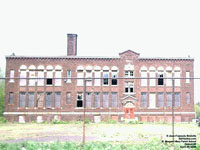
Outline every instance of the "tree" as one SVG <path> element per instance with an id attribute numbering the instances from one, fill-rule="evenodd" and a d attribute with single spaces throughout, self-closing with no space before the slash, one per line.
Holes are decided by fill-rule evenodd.
<path id="1" fill-rule="evenodd" d="M 194 107 L 195 107 L 196 118 L 199 118 L 200 116 L 200 106 L 197 104 L 196 103 Z"/>
<path id="2" fill-rule="evenodd" d="M 1 79 L 0 80 L 0 116 L 3 116 L 4 108 L 4 104 L 5 90 L 5 80 Z M 0 77 L 3 77 L 3 73 L 0 67 Z"/>

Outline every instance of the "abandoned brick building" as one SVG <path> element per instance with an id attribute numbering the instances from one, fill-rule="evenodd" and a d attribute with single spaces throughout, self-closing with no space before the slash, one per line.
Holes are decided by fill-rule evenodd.
<path id="1" fill-rule="evenodd" d="M 116 57 L 94 57 L 90 56 L 86 57 L 77 56 L 77 34 L 68 34 L 68 41 L 67 56 L 14 56 L 16 55 L 6 56 L 6 77 L 11 77 L 6 81 L 5 100 L 5 109 L 4 116 L 9 120 L 23 122 L 36 121 L 41 122 L 46 120 L 50 121 L 54 119 L 68 120 L 77 120 L 82 119 L 84 102 L 84 84 L 83 79 L 73 79 L 73 77 L 84 78 L 100 78 L 86 81 L 86 117 L 98 121 L 108 118 L 114 119 L 119 121 L 125 119 L 137 119 L 140 121 L 146 121 L 150 122 L 159 121 L 171 122 L 172 118 L 172 79 L 166 79 L 164 78 L 181 77 L 186 78 L 193 77 L 193 64 L 194 60 L 190 57 L 186 58 L 148 58 L 140 57 L 140 54 L 130 50 L 125 51 L 121 53 Z M 175 122 L 186 122 L 191 121 L 195 117 L 194 108 L 194 84 L 192 79 L 175 79 Z M 150 79 L 131 79 L 134 77 L 153 77 Z M 127 77 L 127 79 L 117 79 L 117 77 Z M 154 77 L 158 77 L 158 79 L 151 79 Z M 66 79 L 58 79 L 61 77 Z M 25 79 L 27 77 L 32 79 Z"/>

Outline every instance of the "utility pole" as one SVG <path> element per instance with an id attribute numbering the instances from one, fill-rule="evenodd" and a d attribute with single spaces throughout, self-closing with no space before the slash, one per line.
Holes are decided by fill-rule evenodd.
<path id="1" fill-rule="evenodd" d="M 175 79 L 172 79 L 172 134 L 173 146 L 173 150 L 175 148 L 174 145 L 174 112 L 175 98 Z"/>

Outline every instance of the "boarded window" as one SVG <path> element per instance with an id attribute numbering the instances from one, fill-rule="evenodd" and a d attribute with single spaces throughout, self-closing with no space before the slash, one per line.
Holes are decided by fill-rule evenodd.
<path id="1" fill-rule="evenodd" d="M 171 107 L 172 105 L 172 93 L 167 93 L 167 107 Z"/>
<path id="2" fill-rule="evenodd" d="M 87 108 L 91 107 L 91 93 L 86 93 L 86 106 Z"/>
<path id="3" fill-rule="evenodd" d="M 149 82 L 150 87 L 151 86 L 155 86 L 156 82 L 156 79 L 150 79 Z M 150 78 L 155 78 L 156 76 L 156 72 L 154 71 L 150 71 L 149 76 L 150 74 Z"/>
<path id="4" fill-rule="evenodd" d="M 100 86 L 101 84 L 101 79 L 94 79 L 94 85 L 96 86 Z M 100 78 L 101 76 L 101 72 L 99 71 L 95 71 L 95 78 Z"/>
<path id="5" fill-rule="evenodd" d="M 94 107 L 100 107 L 100 93 L 94 93 Z"/>
<path id="6" fill-rule="evenodd" d="M 28 107 L 34 107 L 34 93 L 33 92 L 29 92 L 28 95 Z"/>
<path id="7" fill-rule="evenodd" d="M 178 79 L 175 79 L 175 86 L 180 86 L 180 78 L 179 80 L 180 76 L 180 71 L 175 71 L 174 73 L 174 77 Z"/>
<path id="8" fill-rule="evenodd" d="M 112 92 L 111 101 L 111 107 L 117 107 L 117 93 L 116 92 Z"/>
<path id="9" fill-rule="evenodd" d="M 51 108 L 52 104 L 52 92 L 47 92 L 45 98 L 46 109 L 47 108 Z"/>
<path id="10" fill-rule="evenodd" d="M 180 107 L 180 93 L 175 93 L 175 107 Z"/>
<path id="11" fill-rule="evenodd" d="M 38 92 L 37 95 L 36 103 L 36 107 L 41 108 L 43 107 L 44 103 L 44 93 L 42 92 Z"/>
<path id="12" fill-rule="evenodd" d="M 56 77 L 55 82 L 55 86 L 61 86 L 61 82 L 62 80 L 58 78 L 61 78 L 61 71 L 56 71 L 55 74 L 55 79 Z"/>
<path id="13" fill-rule="evenodd" d="M 66 94 L 66 104 L 70 104 L 71 102 L 71 94 L 72 93 L 68 92 Z"/>
<path id="14" fill-rule="evenodd" d="M 14 70 L 10 70 L 10 78 L 9 82 L 14 82 Z"/>
<path id="15" fill-rule="evenodd" d="M 83 93 L 78 93 L 77 96 L 77 107 L 83 107 Z"/>
<path id="16" fill-rule="evenodd" d="M 38 76 L 39 80 L 38 78 L 38 84 L 37 82 L 38 86 L 43 86 L 44 84 L 44 79 L 41 78 L 44 78 L 44 71 L 43 70 L 39 70 L 38 72 Z"/>
<path id="17" fill-rule="evenodd" d="M 186 76 L 187 80 L 186 78 L 186 83 L 190 83 L 190 78 L 189 80 L 190 76 L 190 72 L 188 71 L 186 72 Z"/>
<path id="18" fill-rule="evenodd" d="M 113 85 L 117 85 L 117 78 L 116 80 L 117 76 L 117 71 L 112 71 L 112 77 L 111 84 Z"/>
<path id="19" fill-rule="evenodd" d="M 29 82 L 29 86 L 35 86 L 35 82 L 36 80 L 32 78 L 35 78 L 35 70 L 30 70 L 29 73 L 29 79 L 30 77 Z"/>
<path id="20" fill-rule="evenodd" d="M 26 76 L 26 71 L 22 70 L 21 69 L 20 76 L 20 86 L 25 86 L 26 84 L 26 78 L 25 80 Z"/>
<path id="21" fill-rule="evenodd" d="M 10 92 L 9 95 L 9 104 L 13 104 L 13 97 L 14 93 L 12 92 Z"/>
<path id="22" fill-rule="evenodd" d="M 166 85 L 168 86 L 172 86 L 172 79 L 166 79 Z M 167 71 L 166 74 L 167 78 L 172 78 L 172 71 Z"/>
<path id="23" fill-rule="evenodd" d="M 86 73 L 86 78 L 91 79 L 86 81 L 86 86 L 92 86 L 92 78 L 91 80 L 92 76 L 92 71 L 91 70 L 87 70 Z"/>
<path id="24" fill-rule="evenodd" d="M 147 86 L 147 79 L 142 79 L 141 80 L 141 86 Z M 143 78 L 147 78 L 147 71 L 142 71 L 141 73 L 141 77 Z"/>
<path id="25" fill-rule="evenodd" d="M 103 93 L 103 107 L 109 107 L 109 95 L 106 91 L 106 93 Z"/>
<path id="26" fill-rule="evenodd" d="M 78 71 L 77 73 L 77 77 L 79 78 L 83 78 L 84 76 L 83 71 Z M 83 79 L 78 79 L 77 80 L 77 86 L 83 86 Z"/>
<path id="27" fill-rule="evenodd" d="M 56 108 L 60 108 L 61 106 L 61 92 L 55 92 L 55 106 Z"/>
<path id="28" fill-rule="evenodd" d="M 164 105 L 164 94 L 162 93 L 158 93 L 158 107 L 163 107 Z"/>
<path id="29" fill-rule="evenodd" d="M 19 107 L 25 107 L 25 99 L 26 95 L 25 92 L 20 92 L 19 99 Z"/>
<path id="30" fill-rule="evenodd" d="M 186 94 L 186 103 L 189 104 L 190 104 L 190 93 L 188 91 Z"/>
<path id="31" fill-rule="evenodd" d="M 147 107 L 147 93 L 146 92 L 142 92 L 141 95 L 141 107 Z"/>
<path id="32" fill-rule="evenodd" d="M 53 83 L 52 79 L 53 77 L 53 72 L 48 70 L 47 73 L 46 85 L 52 85 Z"/>
<path id="33" fill-rule="evenodd" d="M 109 72 L 108 71 L 104 71 L 103 74 L 103 85 L 108 85 L 110 83 L 108 82 Z"/>

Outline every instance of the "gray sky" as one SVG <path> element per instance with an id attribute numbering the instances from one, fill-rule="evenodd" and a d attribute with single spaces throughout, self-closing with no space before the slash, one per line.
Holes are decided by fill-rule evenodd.
<path id="1" fill-rule="evenodd" d="M 5 70 L 5 55 L 9 55 L 13 52 L 17 55 L 47 55 L 51 56 L 58 55 L 66 55 L 67 51 L 67 33 L 74 33 L 78 34 L 78 55 L 81 56 L 87 55 L 92 56 L 116 56 L 120 52 L 129 49 L 136 51 L 145 57 L 186 57 L 189 55 L 195 58 L 195 76 L 200 78 L 200 67 L 197 66 L 200 64 L 200 46 L 199 42 L 200 38 L 200 0 L 122 0 L 75 0 L 71 1 L 65 0 L 36 0 L 32 1 L 28 0 L 7 0 L 5 1 L 0 1 L 0 67 Z M 200 82 L 195 82 L 195 101 L 200 100 L 199 88 Z"/>

